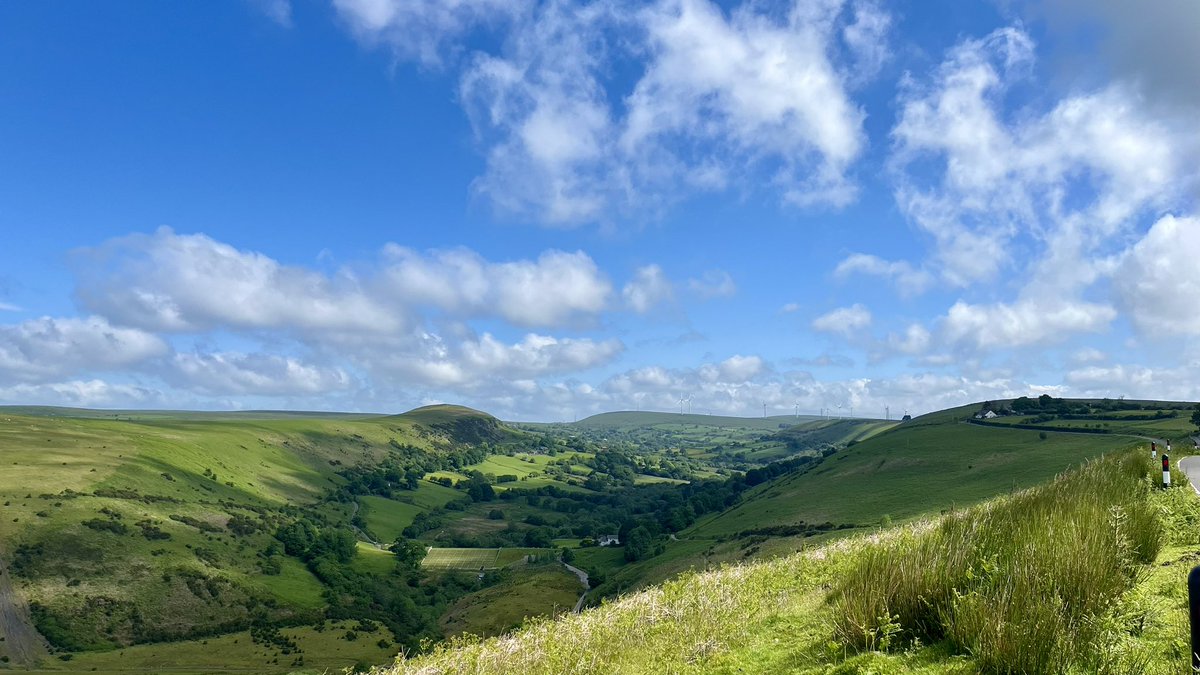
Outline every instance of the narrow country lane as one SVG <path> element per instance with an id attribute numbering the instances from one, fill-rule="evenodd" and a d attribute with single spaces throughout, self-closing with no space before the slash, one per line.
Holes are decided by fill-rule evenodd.
<path id="1" fill-rule="evenodd" d="M 572 611 L 576 614 L 580 612 L 588 590 L 590 590 L 588 574 L 584 571 L 564 562 L 564 566 L 570 571 L 574 573 L 580 580 L 584 588 L 584 590 Z"/>
<path id="2" fill-rule="evenodd" d="M 26 667 L 35 666 L 48 652 L 44 638 L 39 634 L 33 625 L 27 604 L 13 586 L 8 567 L 8 560 L 3 549 L 0 549 L 0 634 L 5 638 L 1 650 L 10 658 L 10 664 Z"/>
<path id="3" fill-rule="evenodd" d="M 1200 494 L 1200 456 L 1188 456 L 1178 461 L 1178 466 L 1188 477 L 1190 484 L 1197 493 Z"/>

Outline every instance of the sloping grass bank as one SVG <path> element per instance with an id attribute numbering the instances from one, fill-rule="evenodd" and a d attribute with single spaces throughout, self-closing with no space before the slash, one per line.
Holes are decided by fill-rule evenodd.
<path id="1" fill-rule="evenodd" d="M 1105 618 L 1134 584 L 1141 568 L 1154 561 L 1163 544 L 1163 527 L 1150 497 L 1150 460 L 1142 453 L 1106 457 L 1059 477 L 1048 484 L 945 517 L 934 529 L 865 548 L 854 559 L 832 596 L 834 622 L 838 638 L 858 648 L 885 649 L 899 643 L 946 641 L 950 651 L 973 656 L 982 671 L 1002 673 L 1062 672 L 1077 666 L 1096 673 L 1114 667 L 1112 654 L 1101 648 Z"/>
<path id="2" fill-rule="evenodd" d="M 1177 591 L 1188 567 L 1181 560 L 1200 558 L 1200 539 L 1188 526 L 1200 522 L 1200 504 L 1182 476 L 1175 477 L 1178 488 L 1166 492 L 1152 488 L 1157 474 L 1145 451 L 1111 455 L 1063 475 L 1049 483 L 936 519 L 853 539 L 771 561 L 692 574 L 577 615 L 538 621 L 510 635 L 486 640 L 464 638 L 441 645 L 422 657 L 402 661 L 384 672 L 400 674 L 468 673 L 850 673 L 855 672 L 988 673 L 1187 672 L 1186 634 L 1179 635 L 1184 604 Z"/>

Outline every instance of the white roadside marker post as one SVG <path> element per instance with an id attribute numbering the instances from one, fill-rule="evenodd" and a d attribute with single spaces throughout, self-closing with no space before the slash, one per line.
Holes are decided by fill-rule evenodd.
<path id="1" fill-rule="evenodd" d="M 1162 457 L 1163 479 L 1163 488 L 1169 488 L 1171 484 L 1169 456 L 1165 453 Z"/>
<path id="2" fill-rule="evenodd" d="M 1152 459 L 1156 458 L 1157 456 L 1157 447 L 1156 442 L 1152 441 L 1151 444 L 1151 453 Z"/>

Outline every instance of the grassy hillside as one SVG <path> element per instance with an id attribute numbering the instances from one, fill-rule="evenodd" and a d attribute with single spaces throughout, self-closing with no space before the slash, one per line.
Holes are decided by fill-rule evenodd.
<path id="1" fill-rule="evenodd" d="M 535 623 L 506 636 L 486 640 L 462 639 L 384 671 L 390 674 L 453 672 L 494 673 L 957 673 L 1050 672 L 1175 673 L 1188 671 L 1185 582 L 1189 567 L 1200 554 L 1200 532 L 1182 525 L 1200 520 L 1200 501 L 1187 486 L 1166 491 L 1151 489 L 1157 473 L 1144 447 L 1135 452 L 1099 462 L 1038 488 L 1000 498 L 974 508 L 777 559 L 688 575 L 579 614 Z"/>
<path id="2" fill-rule="evenodd" d="M 785 426 L 822 419 L 818 417 L 783 415 L 763 417 L 734 417 L 700 414 L 665 412 L 618 411 L 594 415 L 574 423 L 572 426 L 582 428 L 624 430 L 639 429 L 660 426 L 684 426 L 695 425 L 731 429 L 750 429 L 762 431 L 773 431 Z"/>
<path id="3" fill-rule="evenodd" d="M 773 526 L 803 523 L 866 525 L 877 524 L 881 518 L 901 519 L 960 505 L 967 505 L 1001 493 L 1034 485 L 1081 461 L 1136 442 L 1123 436 L 1085 435 L 976 426 L 964 423 L 975 407 L 965 407 L 918 418 L 840 451 L 809 471 L 785 477 L 756 488 L 734 509 L 703 519 L 684 534 L 703 537 L 721 537 Z"/>
<path id="4" fill-rule="evenodd" d="M 214 635 L 262 621 L 285 624 L 316 621 L 327 612 L 329 583 L 298 557 L 287 555 L 274 535 L 278 527 L 302 519 L 333 532 L 348 532 L 354 504 L 330 499 L 347 481 L 348 471 L 369 470 L 395 462 L 453 462 L 462 447 L 514 437 L 491 417 L 463 409 L 424 409 L 397 416 L 302 413 L 195 413 L 79 410 L 55 408 L 7 408 L 0 411 L 0 552 L 20 593 L 30 602 L 32 622 L 61 650 L 105 649 L 139 643 Z M 361 519 L 381 537 L 394 537 L 415 514 L 463 497 L 461 492 L 421 480 L 410 488 L 395 492 L 396 500 L 368 495 L 360 498 Z M 391 577 L 396 566 L 392 554 L 356 557 L 357 583 Z"/>

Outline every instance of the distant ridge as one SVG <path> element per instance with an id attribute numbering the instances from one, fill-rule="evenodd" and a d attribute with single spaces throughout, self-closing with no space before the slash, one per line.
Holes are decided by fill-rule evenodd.
<path id="1" fill-rule="evenodd" d="M 666 424 L 675 425 L 700 425 L 705 426 L 751 428 L 774 431 L 788 426 L 822 420 L 821 416 L 805 415 L 777 415 L 765 417 L 741 417 L 688 413 L 636 411 L 616 411 L 594 415 L 574 423 L 575 426 L 591 428 L 614 428 L 634 426 L 650 426 Z"/>

